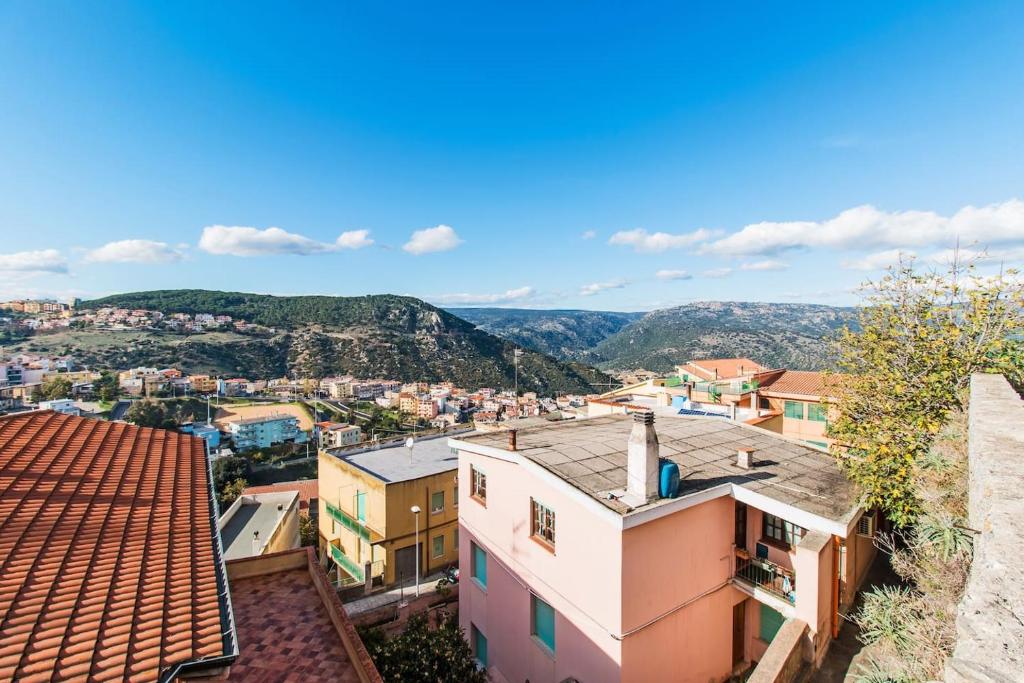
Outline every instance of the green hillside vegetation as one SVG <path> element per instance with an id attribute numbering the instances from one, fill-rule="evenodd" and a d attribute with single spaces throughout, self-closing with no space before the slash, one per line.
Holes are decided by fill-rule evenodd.
<path id="1" fill-rule="evenodd" d="M 600 343 L 583 357 L 605 370 L 644 369 L 657 372 L 669 372 L 678 364 L 697 358 L 747 357 L 770 367 L 787 367 L 793 369 L 815 370 L 834 367 L 834 359 L 830 341 L 845 324 L 854 321 L 854 309 L 805 304 L 702 302 L 651 312 Z"/>
<path id="2" fill-rule="evenodd" d="M 483 330 L 531 349 L 565 360 L 586 360 L 590 349 L 620 331 L 632 322 L 643 317 L 644 313 L 634 313 L 576 310 L 544 310 L 489 308 L 462 308 L 450 310 L 456 315 L 475 324 Z"/>
<path id="3" fill-rule="evenodd" d="M 170 333 L 131 333 L 136 340 L 128 346 L 114 332 L 89 330 L 78 340 L 64 332 L 62 343 L 79 350 L 79 340 L 93 346 L 92 356 L 102 365 L 114 359 L 118 368 L 133 365 L 174 365 L 188 372 L 199 371 L 265 377 L 285 375 L 319 377 L 342 374 L 403 380 L 450 381 L 465 387 L 489 386 L 510 388 L 514 385 L 513 344 L 476 328 L 473 324 L 412 297 L 377 295 L 354 297 L 302 296 L 285 297 L 200 290 L 167 290 L 116 295 L 83 303 L 84 309 L 108 306 L 159 310 L 165 313 L 202 313 L 223 314 L 276 329 L 276 334 L 266 339 L 223 332 L 186 336 Z M 607 375 L 581 363 L 564 363 L 538 352 L 528 351 L 519 360 L 519 388 L 548 394 L 562 392 L 592 392 L 596 383 L 609 382 Z M 33 338 L 33 346 L 45 343 L 42 336 Z"/>

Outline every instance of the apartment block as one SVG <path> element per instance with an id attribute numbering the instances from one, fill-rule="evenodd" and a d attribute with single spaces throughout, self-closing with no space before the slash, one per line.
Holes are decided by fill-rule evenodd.
<path id="1" fill-rule="evenodd" d="M 626 416 L 613 415 L 505 433 L 476 434 L 448 441 L 459 452 L 461 564 L 460 619 L 479 661 L 497 680 L 542 682 L 723 681 L 749 671 L 763 657 L 784 623 L 803 630 L 795 656 L 819 663 L 842 623 L 841 611 L 849 607 L 873 557 L 874 518 L 858 508 L 856 493 L 827 455 L 800 442 L 726 419 L 683 416 L 660 419 L 656 429 L 650 411 Z"/>
<path id="2" fill-rule="evenodd" d="M 324 543 L 322 550 L 333 562 L 333 574 L 345 582 L 365 582 L 372 585 L 410 584 L 415 581 L 417 553 L 421 577 L 459 561 L 457 457 L 443 437 L 418 439 L 411 446 L 401 443 L 385 447 L 355 451 L 320 451 L 318 459 L 319 505 L 319 530 Z M 419 517 L 410 509 L 419 506 Z M 415 543 L 418 523 L 419 547 Z"/>
<path id="3" fill-rule="evenodd" d="M 227 423 L 227 429 L 236 450 L 243 451 L 269 447 L 286 442 L 303 443 L 307 441 L 307 434 L 299 428 L 298 420 L 295 416 L 283 413 L 243 419 L 234 420 Z"/>

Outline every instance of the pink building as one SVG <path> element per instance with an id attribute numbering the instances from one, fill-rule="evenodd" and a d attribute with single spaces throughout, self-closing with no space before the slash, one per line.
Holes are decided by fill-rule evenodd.
<path id="1" fill-rule="evenodd" d="M 724 419 L 695 417 L 664 418 L 655 430 L 651 413 L 615 415 L 503 433 L 478 434 L 449 441 L 459 451 L 460 507 L 460 619 L 478 659 L 498 682 L 722 681 L 764 659 L 767 648 L 786 625 L 774 648 L 813 664 L 821 660 L 873 557 L 873 518 L 863 517 L 854 492 L 828 455 L 788 438 Z"/>

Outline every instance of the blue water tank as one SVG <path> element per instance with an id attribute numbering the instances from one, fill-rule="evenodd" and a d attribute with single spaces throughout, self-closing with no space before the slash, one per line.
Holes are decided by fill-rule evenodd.
<path id="1" fill-rule="evenodd" d="M 680 474 L 678 465 L 670 461 L 664 460 L 660 462 L 659 481 L 659 496 L 663 498 L 675 498 L 679 495 L 680 479 Z"/>

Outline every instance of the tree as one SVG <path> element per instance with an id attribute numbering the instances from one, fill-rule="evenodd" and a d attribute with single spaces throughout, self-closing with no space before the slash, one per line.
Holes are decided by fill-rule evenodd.
<path id="1" fill-rule="evenodd" d="M 127 421 L 138 426 L 160 428 L 173 428 L 177 426 L 173 416 L 169 415 L 163 404 L 157 401 L 146 399 L 145 400 L 135 401 L 127 411 L 125 416 Z"/>
<path id="2" fill-rule="evenodd" d="M 37 394 L 41 400 L 55 400 L 68 398 L 71 396 L 73 385 L 69 379 L 58 375 L 48 380 L 42 384 Z"/>
<path id="3" fill-rule="evenodd" d="M 313 521 L 309 515 L 300 515 L 299 522 L 299 528 L 301 543 L 302 546 L 311 546 L 315 547 L 318 545 L 319 535 L 317 526 Z"/>
<path id="4" fill-rule="evenodd" d="M 913 523 L 921 508 L 911 477 L 915 467 L 924 457 L 951 410 L 962 408 L 971 373 L 982 371 L 1002 372 L 1019 382 L 1022 370 L 1019 341 L 1024 330 L 1024 288 L 1013 270 L 990 277 L 978 277 L 973 266 L 954 263 L 946 272 L 917 271 L 912 260 L 899 263 L 879 283 L 869 284 L 868 302 L 859 314 L 859 330 L 843 329 L 838 341 L 839 366 L 847 374 L 833 379 L 831 389 L 837 418 L 829 425 L 829 435 L 836 440 L 833 450 L 843 471 L 862 490 L 864 506 L 881 509 L 898 527 Z"/>
<path id="5" fill-rule="evenodd" d="M 108 402 L 114 401 L 117 397 L 119 393 L 119 385 L 117 375 L 110 372 L 102 372 L 100 378 L 93 383 L 94 390 L 98 396 L 100 400 Z"/>
<path id="6" fill-rule="evenodd" d="M 212 467 L 215 488 L 218 492 L 223 491 L 228 484 L 239 479 L 247 479 L 250 474 L 250 465 L 247 459 L 237 456 L 227 456 L 218 458 L 213 462 Z"/>
<path id="7" fill-rule="evenodd" d="M 248 482 L 242 478 L 238 478 L 226 484 L 220 492 L 218 503 L 222 512 L 236 500 L 248 486 Z"/>
<path id="8" fill-rule="evenodd" d="M 455 615 L 442 609 L 437 614 L 438 623 L 434 629 L 430 628 L 426 611 L 411 615 L 402 633 L 390 639 L 381 638 L 379 632 L 371 630 L 363 640 L 382 678 L 389 683 L 437 683 L 442 682 L 463 683 L 485 683 L 488 679 L 487 673 L 477 667 L 473 654 Z"/>

